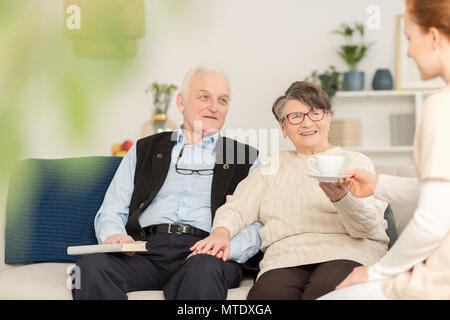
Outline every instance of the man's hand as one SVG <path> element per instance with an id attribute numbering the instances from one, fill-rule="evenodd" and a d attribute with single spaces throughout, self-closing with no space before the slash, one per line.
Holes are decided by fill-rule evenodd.
<path id="1" fill-rule="evenodd" d="M 367 282 L 368 278 L 368 266 L 361 266 L 353 269 L 353 270 L 336 288 L 336 290 L 342 289 L 348 286 L 354 285 L 356 284 L 363 283 Z"/>
<path id="2" fill-rule="evenodd" d="M 223 255 L 224 252 L 221 250 L 219 250 L 217 254 L 216 253 L 216 257 L 219 259 L 222 259 Z M 186 259 L 187 260 L 193 256 L 200 254 L 202 254 L 197 251 L 193 251 Z M 209 250 L 206 254 L 212 255 L 212 250 Z"/>
<path id="3" fill-rule="evenodd" d="M 342 199 L 347 193 L 348 192 L 346 186 L 338 183 L 328 183 L 320 182 L 319 185 L 321 188 L 332 202 L 336 202 Z"/>
<path id="4" fill-rule="evenodd" d="M 204 239 L 199 241 L 189 249 L 194 252 L 187 257 L 198 254 L 209 254 L 215 256 L 224 261 L 227 261 L 230 251 L 230 233 L 228 229 L 224 227 L 219 227 L 215 229 L 210 235 Z"/>
<path id="5" fill-rule="evenodd" d="M 124 234 L 115 234 L 106 238 L 103 244 L 125 243 L 128 243 L 135 242 L 135 241 L 131 236 Z M 123 253 L 129 256 L 132 256 L 136 253 L 134 252 L 127 252 Z"/>

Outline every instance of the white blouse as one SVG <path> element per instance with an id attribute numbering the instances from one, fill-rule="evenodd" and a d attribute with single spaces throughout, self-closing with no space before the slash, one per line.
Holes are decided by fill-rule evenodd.
<path id="1" fill-rule="evenodd" d="M 450 226 L 450 203 L 447 201 L 450 196 L 450 182 L 436 179 L 428 180 L 419 183 L 417 179 L 411 178 L 394 177 L 380 174 L 378 184 L 375 191 L 375 198 L 389 202 L 395 202 L 413 204 L 418 203 L 413 217 L 399 237 L 396 242 L 386 255 L 368 270 L 369 276 L 368 281 L 376 281 L 393 277 L 398 274 L 411 269 L 414 265 L 423 261 L 430 256 L 446 237 Z"/>

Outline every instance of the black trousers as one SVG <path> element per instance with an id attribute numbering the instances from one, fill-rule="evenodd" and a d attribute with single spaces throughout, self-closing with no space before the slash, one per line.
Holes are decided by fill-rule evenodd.
<path id="1" fill-rule="evenodd" d="M 242 268 L 238 263 L 231 261 L 224 262 L 213 256 L 207 255 L 194 255 L 186 261 L 186 257 L 192 252 L 188 249 L 202 238 L 187 234 L 180 235 L 178 234 L 158 233 L 148 235 L 147 240 L 149 247 L 148 253 L 137 253 L 133 256 L 128 256 L 122 253 L 102 253 L 86 255 L 79 259 L 76 264 L 80 273 L 79 277 L 80 283 L 79 289 L 75 288 L 71 291 L 75 300 L 100 299 L 108 299 L 112 300 L 127 299 L 127 292 L 146 290 L 163 290 L 166 299 L 171 300 L 177 299 L 188 300 L 206 299 L 215 300 L 226 300 L 228 288 L 239 287 L 242 276 Z"/>

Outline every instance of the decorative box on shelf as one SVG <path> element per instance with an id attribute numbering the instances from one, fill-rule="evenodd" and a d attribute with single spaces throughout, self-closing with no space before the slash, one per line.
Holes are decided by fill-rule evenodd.
<path id="1" fill-rule="evenodd" d="M 328 138 L 329 138 L 329 142 L 333 145 L 346 147 L 347 146 L 361 146 L 361 127 L 359 119 L 335 119 L 332 120 Z"/>

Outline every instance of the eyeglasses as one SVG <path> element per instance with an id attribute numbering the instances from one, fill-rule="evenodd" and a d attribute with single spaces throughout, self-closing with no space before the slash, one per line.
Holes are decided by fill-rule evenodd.
<path id="1" fill-rule="evenodd" d="M 177 173 L 184 175 L 192 175 L 194 172 L 202 176 L 205 176 L 214 174 L 214 169 L 195 169 L 179 168 L 178 165 L 180 159 L 181 159 L 184 149 L 185 145 L 183 145 L 183 147 L 181 150 L 176 162 L 175 168 Z"/>
<path id="2" fill-rule="evenodd" d="M 317 122 L 322 120 L 327 112 L 323 109 L 318 109 L 312 108 L 308 113 L 298 112 L 293 112 L 286 115 L 285 117 L 292 125 L 296 125 L 300 124 L 304 121 L 305 117 L 306 114 L 310 120 L 314 122 Z"/>

